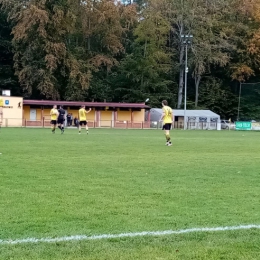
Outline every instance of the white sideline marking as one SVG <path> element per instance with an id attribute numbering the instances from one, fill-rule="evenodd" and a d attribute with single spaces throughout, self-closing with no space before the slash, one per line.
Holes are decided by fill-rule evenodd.
<path id="1" fill-rule="evenodd" d="M 140 232 L 132 233 L 110 234 L 94 235 L 91 236 L 83 235 L 68 236 L 52 238 L 48 237 L 44 238 L 30 238 L 11 240 L 0 240 L 0 245 L 8 244 L 12 244 L 37 243 L 43 242 L 48 243 L 63 242 L 70 241 L 93 240 L 109 239 L 116 238 L 134 237 L 151 236 L 158 236 L 171 235 L 176 234 L 174 235 L 182 234 L 198 232 L 210 232 L 225 231 L 242 230 L 246 230 L 255 228 L 256 229 L 260 229 L 260 225 L 256 225 L 251 225 L 228 226 L 225 227 L 205 228 L 196 228 L 176 230 L 154 231 L 149 232 L 149 231 Z"/>

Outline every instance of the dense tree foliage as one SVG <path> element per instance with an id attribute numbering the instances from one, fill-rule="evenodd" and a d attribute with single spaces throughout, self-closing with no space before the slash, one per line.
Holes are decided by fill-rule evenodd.
<path id="1" fill-rule="evenodd" d="M 145 0 L 117 2 L 113 0 L 22 0 L 0 0 L 0 88 L 11 89 L 13 94 L 22 95 L 28 98 L 39 98 L 69 100 L 86 100 L 126 102 L 143 102 L 149 96 L 151 106 L 159 106 L 162 99 L 168 99 L 174 108 L 183 108 L 185 64 L 185 48 L 182 35 L 193 34 L 193 41 L 188 50 L 188 108 L 211 109 L 223 117 L 236 119 L 238 102 L 239 89 L 242 85 L 241 107 L 240 116 L 249 119 L 260 119 L 260 84 L 246 84 L 260 81 L 260 0 L 196 0 L 192 1 L 176 0 Z"/>
<path id="2" fill-rule="evenodd" d="M 11 28 L 11 23 L 7 21 L 7 13 L 1 10 L 0 15 L 0 89 L 9 89 L 11 88 L 14 95 L 21 95 L 21 89 L 19 86 L 18 81 L 14 74 L 13 61 L 13 56 L 11 40 L 12 40 L 11 34 L 12 26 Z M 0 7 L 1 9 L 1 4 Z"/>

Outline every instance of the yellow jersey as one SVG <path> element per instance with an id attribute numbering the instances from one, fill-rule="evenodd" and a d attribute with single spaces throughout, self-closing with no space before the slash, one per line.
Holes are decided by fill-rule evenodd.
<path id="1" fill-rule="evenodd" d="M 58 114 L 58 110 L 53 108 L 53 110 L 52 108 L 50 114 L 51 116 L 51 120 L 57 120 Z"/>
<path id="2" fill-rule="evenodd" d="M 164 106 L 162 109 L 164 114 L 163 123 L 166 124 L 174 122 L 172 120 L 172 109 L 168 106 Z"/>
<path id="3" fill-rule="evenodd" d="M 82 107 L 79 111 L 79 121 L 86 121 L 86 115 L 87 113 L 85 109 L 83 108 Z"/>
<path id="4" fill-rule="evenodd" d="M 3 99 L 0 99 L 0 107 L 3 107 Z"/>

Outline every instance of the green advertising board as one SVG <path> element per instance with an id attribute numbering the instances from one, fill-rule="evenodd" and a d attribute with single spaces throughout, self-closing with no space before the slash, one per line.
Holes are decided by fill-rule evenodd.
<path id="1" fill-rule="evenodd" d="M 252 125 L 251 122 L 241 122 L 237 121 L 239 122 L 235 122 L 235 129 L 238 130 L 250 130 L 252 129 Z"/>

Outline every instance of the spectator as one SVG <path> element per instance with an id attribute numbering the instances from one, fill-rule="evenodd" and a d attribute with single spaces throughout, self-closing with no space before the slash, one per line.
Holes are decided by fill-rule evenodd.
<path id="1" fill-rule="evenodd" d="M 78 126 L 78 122 L 79 124 L 77 117 L 75 117 L 74 120 L 74 124 L 77 128 Z"/>
<path id="2" fill-rule="evenodd" d="M 73 114 L 71 114 L 70 126 L 71 125 L 72 127 L 73 121 Z"/>
<path id="3" fill-rule="evenodd" d="M 70 126 L 71 124 L 71 114 L 69 112 L 67 115 L 67 126 Z"/>

